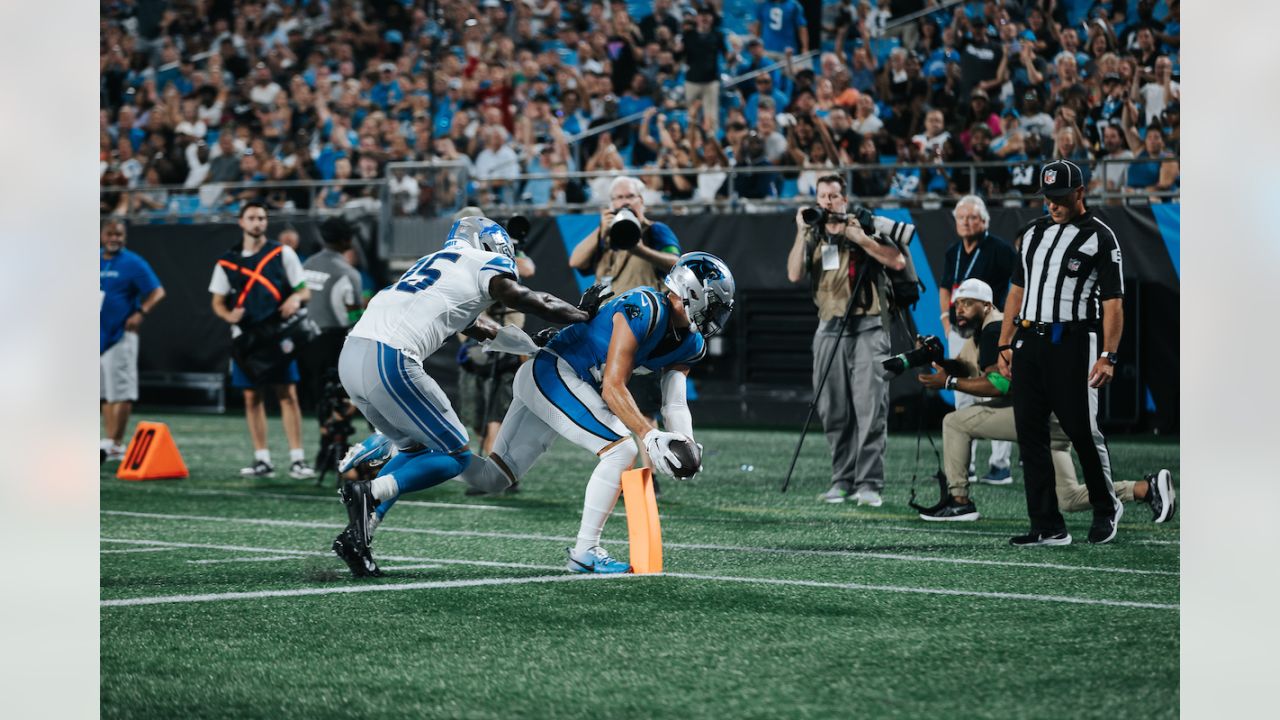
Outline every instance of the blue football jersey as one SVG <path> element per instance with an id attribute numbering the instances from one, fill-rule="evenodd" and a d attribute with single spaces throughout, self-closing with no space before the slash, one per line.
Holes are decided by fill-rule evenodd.
<path id="1" fill-rule="evenodd" d="M 638 342 L 634 372 L 643 374 L 678 365 L 691 365 L 701 360 L 707 352 L 704 337 L 691 327 L 678 332 L 670 326 L 671 304 L 666 293 L 649 287 L 637 287 L 605 303 L 592 321 L 567 326 L 546 347 L 568 362 L 580 378 L 598 388 L 601 384 L 615 317 L 621 313 Z"/>

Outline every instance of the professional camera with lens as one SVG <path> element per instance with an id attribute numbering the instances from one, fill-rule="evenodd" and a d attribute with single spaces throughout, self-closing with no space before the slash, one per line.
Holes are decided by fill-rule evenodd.
<path id="1" fill-rule="evenodd" d="M 609 247 L 615 250 L 627 250 L 637 245 L 641 238 L 642 232 L 641 224 L 635 212 L 628 207 L 624 206 L 615 211 L 606 235 Z"/>
<path id="2" fill-rule="evenodd" d="M 883 361 L 882 366 L 886 371 L 894 375 L 898 375 L 910 368 L 928 367 L 932 364 L 942 362 L 945 358 L 945 350 L 942 341 L 936 336 L 917 336 L 917 347 L 907 352 L 896 355 Z"/>

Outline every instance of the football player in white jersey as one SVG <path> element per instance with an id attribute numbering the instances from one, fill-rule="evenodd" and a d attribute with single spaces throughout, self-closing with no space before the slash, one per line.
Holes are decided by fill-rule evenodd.
<path id="1" fill-rule="evenodd" d="M 591 314 L 549 294 L 531 291 L 518 283 L 512 243 L 502 226 L 488 218 L 472 216 L 456 221 L 442 250 L 422 258 L 394 283 L 377 294 L 348 336 L 339 360 L 340 379 L 354 403 L 381 434 L 354 447 L 341 467 L 352 467 L 377 444 L 393 444 L 398 454 L 384 465 L 375 479 L 345 482 L 340 494 L 348 510 L 349 526 L 334 540 L 333 549 L 357 577 L 381 575 L 370 554 L 371 516 L 380 519 L 398 495 L 431 487 L 460 474 L 472 460 L 467 432 L 438 384 L 426 374 L 421 363 L 458 331 L 480 339 L 493 339 L 500 327 L 478 316 L 494 302 L 561 324 L 587 321 Z"/>

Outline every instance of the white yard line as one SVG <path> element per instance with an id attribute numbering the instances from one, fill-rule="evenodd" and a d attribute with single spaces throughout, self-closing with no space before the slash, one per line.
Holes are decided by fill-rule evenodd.
<path id="1" fill-rule="evenodd" d="M 825 588 L 901 593 L 973 597 L 988 599 L 1017 600 L 1150 609 L 1178 610 L 1179 606 L 1175 604 L 1156 603 L 1048 595 L 960 590 L 955 589 L 877 585 L 854 583 L 840 583 L 800 580 L 704 575 L 693 573 L 664 573 L 664 576 L 694 579 L 761 584 Z"/>
<path id="2" fill-rule="evenodd" d="M 186 560 L 188 564 L 206 565 L 211 564 L 242 563 L 267 562 L 290 560 L 297 560 L 304 556 L 294 555 L 290 555 L 255 557 L 246 557 L 219 559 Z"/>
<path id="3" fill-rule="evenodd" d="M 285 590 L 158 596 L 99 601 L 102 607 L 109 607 L 307 596 L 402 590 L 421 590 L 519 584 L 613 578 L 620 579 L 645 577 L 637 575 L 590 575 L 564 574 L 560 575 L 517 578 L 499 578 L 370 585 L 333 586 Z M 1009 600 L 1148 609 L 1178 609 L 1178 605 L 1155 603 L 1049 595 L 959 590 L 945 588 L 914 587 L 798 580 L 762 577 L 746 577 L 681 573 L 665 573 L 664 577 L 722 582 L 881 592 L 972 597 L 984 599 Z M 254 552 L 276 553 L 287 552 L 291 555 L 272 559 L 295 559 L 300 556 L 326 555 L 317 551 L 227 546 L 116 538 L 103 538 L 102 542 L 159 544 L 168 547 L 180 548 L 223 549 Z M 430 563 L 443 563 L 527 568 L 535 566 L 452 559 L 448 560 L 431 559 Z M 386 566 L 387 571 L 439 567 L 433 564 L 411 564 L 396 567 Z M 403 561 L 415 562 L 418 558 L 394 558 Z M 239 560 L 263 560 L 267 558 L 236 559 Z"/>
<path id="4" fill-rule="evenodd" d="M 664 548 L 680 550 L 703 550 L 809 556 L 851 557 L 909 562 L 927 562 L 958 565 L 971 565 L 1148 575 L 1179 576 L 1178 572 L 1113 567 L 1083 566 L 1055 563 L 985 560 L 837 550 L 818 550 L 676 543 L 664 543 Z M 307 521 L 294 521 L 259 518 L 232 518 L 209 516 L 162 514 L 103 510 L 102 514 L 107 515 L 185 521 L 197 521 L 290 527 L 342 529 L 344 524 Z M 452 537 L 469 537 L 547 541 L 573 544 L 575 538 L 532 534 L 425 529 L 421 528 L 380 527 L 378 532 L 392 532 Z M 627 544 L 623 539 L 612 539 L 611 544 Z"/>
<path id="5" fill-rule="evenodd" d="M 159 596 L 100 601 L 100 607 L 112 607 L 180 603 L 209 602 L 230 600 L 329 595 L 340 594 L 458 588 L 592 580 L 637 578 L 642 576 L 628 575 L 563 574 L 559 575 L 512 578 L 489 578 L 465 580 L 432 581 L 394 584 L 369 584 L 276 590 L 188 595 Z"/>
<path id="6" fill-rule="evenodd" d="M 100 550 L 99 554 L 126 554 L 133 553 L 156 552 L 164 552 L 174 550 L 178 548 L 166 547 L 149 547 L 145 548 L 138 548 L 111 550 Z"/>

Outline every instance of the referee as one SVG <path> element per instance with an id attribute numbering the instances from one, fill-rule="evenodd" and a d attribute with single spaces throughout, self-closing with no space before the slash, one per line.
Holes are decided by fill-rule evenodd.
<path id="1" fill-rule="evenodd" d="M 1019 261 L 1014 268 L 1001 331 L 998 370 L 1012 380 L 1016 431 L 1023 461 L 1030 533 L 1009 540 L 1013 546 L 1066 545 L 1072 541 L 1058 507 L 1050 448 L 1049 415 L 1055 415 L 1075 448 L 1082 467 L 1094 518 L 1088 536 L 1089 543 L 1106 543 L 1113 539 L 1124 507 L 1114 493 L 1108 449 L 1097 424 L 1098 389 L 1112 380 L 1123 324 L 1123 288 L 1121 254 L 1114 232 L 1085 207 L 1082 170 L 1070 161 L 1058 160 L 1042 167 L 1041 186 L 1050 213 L 1031 222 L 1018 233 Z"/>

